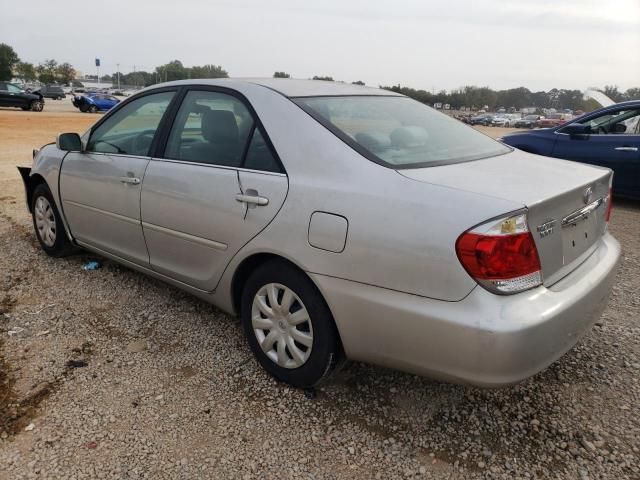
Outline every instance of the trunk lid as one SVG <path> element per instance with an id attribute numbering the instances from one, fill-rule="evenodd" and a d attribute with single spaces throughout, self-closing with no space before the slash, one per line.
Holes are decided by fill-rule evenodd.
<path id="1" fill-rule="evenodd" d="M 517 202 L 528 208 L 528 221 L 540 258 L 544 285 L 549 286 L 564 277 L 584 261 L 595 250 L 598 241 L 606 229 L 607 200 L 612 173 L 609 169 L 530 154 L 516 150 L 508 154 L 470 162 L 427 168 L 397 170 L 400 174 L 414 180 L 448 187 Z"/>

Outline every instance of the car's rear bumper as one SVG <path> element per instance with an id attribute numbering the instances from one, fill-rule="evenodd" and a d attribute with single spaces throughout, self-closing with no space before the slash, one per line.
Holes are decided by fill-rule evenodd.
<path id="1" fill-rule="evenodd" d="M 325 297 L 334 315 L 347 356 L 352 359 L 381 365 L 445 380 L 490 387 L 512 384 L 531 376 L 545 368 L 569 350 L 600 316 L 606 305 L 615 277 L 620 254 L 620 244 L 608 232 L 600 241 L 600 245 L 588 259 L 569 275 L 549 288 L 541 287 L 512 296 L 497 296 L 477 286 L 464 300 L 457 302 L 440 301 L 326 276 L 310 274 Z"/>

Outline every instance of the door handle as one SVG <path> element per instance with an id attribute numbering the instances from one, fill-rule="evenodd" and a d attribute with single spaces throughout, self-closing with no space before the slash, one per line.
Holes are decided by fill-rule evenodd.
<path id="1" fill-rule="evenodd" d="M 267 198 L 256 195 L 236 194 L 235 199 L 239 202 L 245 203 L 251 205 L 265 206 L 268 205 L 269 201 Z"/>
<path id="2" fill-rule="evenodd" d="M 120 177 L 120 182 L 127 184 L 138 185 L 141 183 L 140 179 L 135 177 Z"/>
<path id="3" fill-rule="evenodd" d="M 624 146 L 620 147 L 617 147 L 613 150 L 619 151 L 638 152 L 638 147 Z"/>

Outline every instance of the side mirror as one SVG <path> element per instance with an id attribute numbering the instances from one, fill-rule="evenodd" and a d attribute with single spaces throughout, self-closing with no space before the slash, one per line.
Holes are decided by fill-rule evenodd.
<path id="1" fill-rule="evenodd" d="M 56 141 L 56 145 L 58 149 L 65 151 L 82 151 L 82 144 L 80 136 L 76 133 L 62 133 L 57 136 Z"/>
<path id="2" fill-rule="evenodd" d="M 583 136 L 591 134 L 591 126 L 577 123 L 573 123 L 568 125 L 562 128 L 562 133 L 568 134 L 573 137 L 576 136 Z"/>

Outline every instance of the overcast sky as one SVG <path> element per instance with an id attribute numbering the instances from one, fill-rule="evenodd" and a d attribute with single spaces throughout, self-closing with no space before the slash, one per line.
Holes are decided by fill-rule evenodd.
<path id="1" fill-rule="evenodd" d="M 327 74 L 340 81 L 364 80 L 369 86 L 398 84 L 430 90 L 451 89 L 466 85 L 486 85 L 498 89 L 522 86 L 532 89 L 577 88 L 615 84 L 623 89 L 640 85 L 640 0 L 367 0 L 363 1 L 335 0 L 304 1 L 300 0 L 111 0 L 98 7 L 98 2 L 69 0 L 34 0 L 4 4 L 0 18 L 0 42 L 11 44 L 23 60 L 36 63 L 48 58 L 70 62 L 81 72 L 95 74 L 94 57 L 101 57 L 104 73 L 114 73 L 118 62 L 123 73 L 136 69 L 152 70 L 156 66 L 178 58 L 186 65 L 220 64 L 233 76 L 271 76 L 274 71 L 286 71 L 298 79 Z"/>

